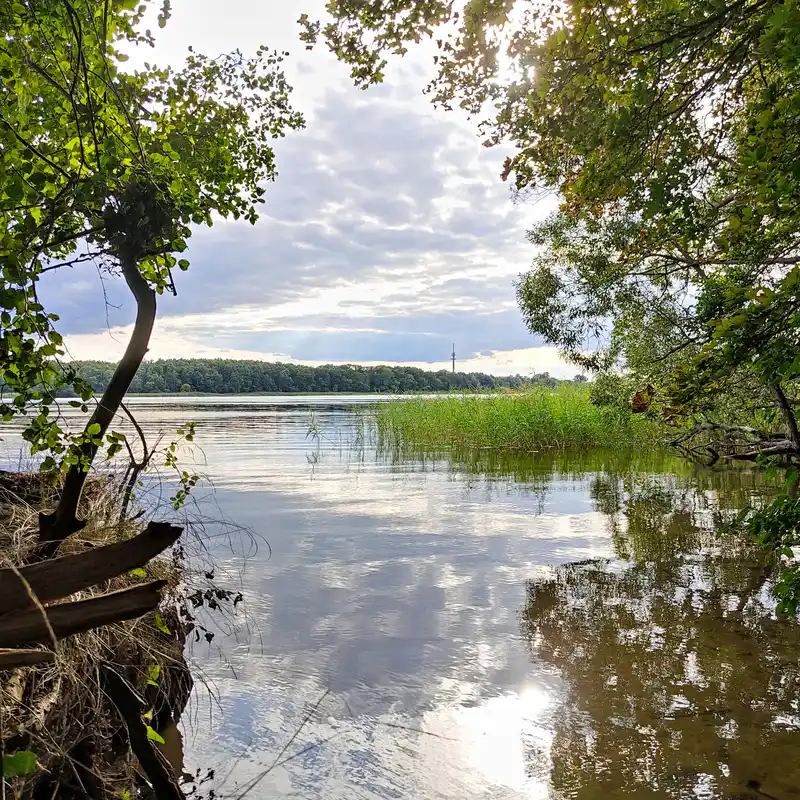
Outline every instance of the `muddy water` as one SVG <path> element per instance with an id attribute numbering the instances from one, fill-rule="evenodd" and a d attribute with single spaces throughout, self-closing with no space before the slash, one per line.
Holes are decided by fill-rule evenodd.
<path id="1" fill-rule="evenodd" d="M 214 637 L 193 645 L 198 689 L 183 723 L 187 770 L 214 775 L 205 785 L 229 797 L 284 798 L 788 798 L 800 795 L 799 626 L 773 618 L 769 571 L 745 542 L 716 533 L 738 508 L 770 495 L 760 473 L 699 471 L 668 457 L 618 453 L 496 455 L 489 451 L 441 454 L 383 453 L 354 397 L 139 401 L 137 411 L 149 432 L 198 421 L 196 461 L 208 480 L 189 511 L 217 566 L 216 579 L 245 595 L 234 616 L 209 620 Z"/>

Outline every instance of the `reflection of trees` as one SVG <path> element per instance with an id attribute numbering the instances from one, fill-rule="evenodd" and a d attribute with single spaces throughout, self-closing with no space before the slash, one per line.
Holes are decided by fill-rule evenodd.
<path id="1" fill-rule="evenodd" d="M 534 656 L 559 668 L 569 688 L 556 720 L 552 754 L 554 788 L 569 797 L 764 797 L 763 791 L 780 799 L 800 789 L 799 675 L 800 629 L 794 622 L 771 620 L 768 569 L 748 554 L 746 545 L 734 546 L 733 540 L 709 552 L 716 517 L 759 491 L 755 477 L 741 472 L 721 490 L 720 486 L 649 481 L 623 483 L 614 478 L 597 478 L 592 491 L 600 509 L 608 514 L 618 552 L 640 559 L 635 563 L 569 565 L 555 571 L 551 578 L 530 583 L 521 622 Z"/>
<path id="2" fill-rule="evenodd" d="M 612 800 L 616 798 L 785 798 L 800 796 L 800 627 L 795 622 L 773 620 L 769 573 L 750 542 L 732 534 L 718 535 L 741 507 L 760 504 L 773 493 L 763 472 L 740 469 L 710 470 L 655 454 L 598 451 L 526 454 L 471 450 L 414 456 L 490 482 L 508 476 L 545 496 L 558 476 L 585 483 L 598 511 L 604 515 L 619 560 L 611 563 L 576 564 L 556 569 L 549 579 L 530 582 L 521 624 L 534 658 L 558 668 L 568 688 L 555 716 L 551 780 L 556 793 L 578 800 Z M 533 753 L 530 768 L 536 772 L 541 762 Z M 408 453 L 392 455 L 398 463 L 409 460 Z"/>
<path id="3" fill-rule="evenodd" d="M 680 476 L 673 473 L 656 475 L 644 471 L 622 474 L 609 472 L 593 475 L 589 490 L 598 510 L 606 515 L 617 555 L 621 558 L 634 558 L 638 560 L 660 560 L 673 557 L 678 553 L 721 544 L 727 551 L 748 549 L 748 543 L 740 537 L 719 537 L 719 533 L 740 508 L 761 503 L 773 491 L 765 483 L 763 473 L 741 469 L 724 472 L 705 469 L 688 476 Z"/>

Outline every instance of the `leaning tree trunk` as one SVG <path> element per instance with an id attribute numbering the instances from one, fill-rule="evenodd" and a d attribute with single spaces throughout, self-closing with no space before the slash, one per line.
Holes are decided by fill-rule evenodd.
<path id="1" fill-rule="evenodd" d="M 51 557 L 62 541 L 83 528 L 87 523 L 77 518 L 78 506 L 90 466 L 96 455 L 103 437 L 116 414 L 147 351 L 156 314 L 156 293 L 142 276 L 135 259 L 127 258 L 122 261 L 123 276 L 137 303 L 137 315 L 133 331 L 124 355 L 117 365 L 113 375 L 85 428 L 87 440 L 79 450 L 79 463 L 71 467 L 66 476 L 58 505 L 52 513 L 40 513 L 39 522 L 40 557 Z M 95 425 L 99 425 L 99 430 L 89 436 L 88 431 Z"/>
<path id="2" fill-rule="evenodd" d="M 800 454 L 800 432 L 795 414 L 780 384 L 776 383 L 771 388 L 776 405 L 781 411 L 784 417 L 787 429 L 787 437 L 794 449 L 795 453 Z"/>

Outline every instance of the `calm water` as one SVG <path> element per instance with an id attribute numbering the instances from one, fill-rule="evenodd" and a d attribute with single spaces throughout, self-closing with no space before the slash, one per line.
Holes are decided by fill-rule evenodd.
<path id="1" fill-rule="evenodd" d="M 197 469 L 209 477 L 189 512 L 194 533 L 204 532 L 219 584 L 242 590 L 245 601 L 233 617 L 217 618 L 214 640 L 193 645 L 199 686 L 184 720 L 187 770 L 214 769 L 213 787 L 226 797 L 285 798 L 733 798 L 787 798 L 800 795 L 799 626 L 773 618 L 768 573 L 745 544 L 713 533 L 737 508 L 767 495 L 761 474 L 699 471 L 668 457 L 641 459 L 622 453 L 501 457 L 486 451 L 425 457 L 381 452 L 355 405 L 365 398 L 255 398 L 135 400 L 136 412 L 149 433 L 197 420 Z M 11 434 L 4 441 L 8 459 L 18 446 Z"/>

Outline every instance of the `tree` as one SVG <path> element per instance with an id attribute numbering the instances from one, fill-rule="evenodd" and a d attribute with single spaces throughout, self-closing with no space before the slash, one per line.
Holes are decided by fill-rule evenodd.
<path id="1" fill-rule="evenodd" d="M 582 374 L 577 374 L 573 379 L 574 382 L 579 383 L 584 383 L 588 381 L 588 379 L 586 375 Z"/>
<path id="2" fill-rule="evenodd" d="M 382 387 L 386 367 L 364 367 L 356 365 L 328 365 L 313 367 L 289 363 L 214 359 L 166 359 L 142 362 L 130 386 L 130 391 L 152 393 L 185 391 L 186 385 L 194 391 L 214 393 L 269 392 L 280 391 L 371 392 Z M 394 389 L 403 392 L 448 390 L 465 386 L 488 388 L 521 385 L 520 376 L 496 377 L 480 373 L 452 373 L 448 371 L 431 372 L 412 367 L 394 366 L 391 370 L 395 377 Z M 108 386 L 116 366 L 108 362 L 81 361 L 71 364 L 76 372 L 96 391 L 102 391 Z M 59 394 L 66 395 L 69 390 L 61 388 Z"/>
<path id="3" fill-rule="evenodd" d="M 5 387 L 1 411 L 5 419 L 36 409 L 25 433 L 33 451 L 47 453 L 44 469 L 66 468 L 67 474 L 56 511 L 40 518 L 40 536 L 50 550 L 83 525 L 75 515 L 88 468 L 102 445 L 118 450 L 121 440 L 108 428 L 147 349 L 156 310 L 156 296 L 175 289 L 173 270 L 188 268 L 190 262 L 180 256 L 195 224 L 212 224 L 214 214 L 256 221 L 264 183 L 275 176 L 272 140 L 303 121 L 289 106 L 289 90 L 280 66 L 285 54 L 262 49 L 250 60 L 236 52 L 213 59 L 191 52 L 181 70 L 151 66 L 126 73 L 126 47 L 152 45 L 152 34 L 139 30 L 149 3 L 127 0 L 101 3 L 48 0 L 28 4 L 0 1 L 0 25 L 6 34 L 0 52 L 0 260 L 4 274 L 0 320 L 0 376 Z M 71 436 L 60 428 L 49 404 L 55 388 L 70 384 L 87 404 L 92 388 L 69 367 L 58 363 L 63 351 L 54 316 L 37 300 L 37 284 L 44 272 L 94 260 L 110 277 L 123 277 L 137 304 L 136 323 L 127 348 L 82 434 Z M 165 1 L 158 22 L 162 28 L 170 13 Z"/>

